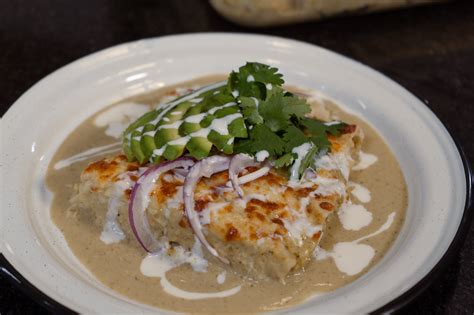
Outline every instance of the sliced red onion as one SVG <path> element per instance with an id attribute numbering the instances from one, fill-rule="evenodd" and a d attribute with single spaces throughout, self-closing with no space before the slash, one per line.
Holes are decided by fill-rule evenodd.
<path id="1" fill-rule="evenodd" d="M 220 194 L 227 192 L 230 192 L 234 190 L 231 186 L 231 185 L 230 182 L 227 182 L 230 186 L 223 185 L 217 186 L 215 188 L 217 193 Z"/>
<path id="2" fill-rule="evenodd" d="M 173 170 L 174 176 L 178 179 L 182 181 L 184 181 L 185 178 L 189 170 L 190 169 L 178 168 Z"/>
<path id="3" fill-rule="evenodd" d="M 150 201 L 150 194 L 154 187 L 157 180 L 161 174 L 176 168 L 189 168 L 196 162 L 190 158 L 184 157 L 171 161 L 162 163 L 151 167 L 141 175 L 135 184 L 132 190 L 129 202 L 129 221 L 133 232 L 138 241 L 147 252 L 154 252 L 159 246 L 159 244 L 152 232 L 147 218 L 146 211 Z"/>
<path id="4" fill-rule="evenodd" d="M 224 156 L 211 156 L 196 163 L 189 171 L 185 179 L 183 190 L 183 194 L 185 213 L 196 236 L 207 250 L 214 256 L 216 257 L 224 263 L 229 264 L 229 261 L 225 258 L 220 256 L 216 250 L 209 244 L 204 235 L 202 230 L 202 226 L 197 213 L 195 210 L 194 191 L 199 181 L 203 177 L 210 177 L 215 173 L 220 172 L 229 168 L 231 158 Z"/>
<path id="5" fill-rule="evenodd" d="M 187 173 L 188 173 L 189 169 L 183 168 L 177 168 L 172 171 L 176 174 L 174 175 L 177 175 L 184 177 L 182 178 L 186 177 Z"/>
<path id="6" fill-rule="evenodd" d="M 229 169 L 229 178 L 231 182 L 234 189 L 241 198 L 243 197 L 243 190 L 239 185 L 238 174 L 247 167 L 259 165 L 261 163 L 256 162 L 253 157 L 246 154 L 238 154 L 233 156 L 230 162 Z"/>
<path id="7" fill-rule="evenodd" d="M 304 178 L 308 180 L 314 179 L 318 176 L 317 175 L 314 170 L 313 170 L 309 168 L 307 169 L 306 169 L 303 175 L 303 179 Z"/>
<path id="8" fill-rule="evenodd" d="M 266 175 L 270 171 L 270 167 L 266 165 L 255 171 L 251 173 L 249 173 L 243 176 L 239 177 L 238 178 L 237 180 L 239 185 L 247 183 L 255 180 L 261 177 Z"/>
<path id="9" fill-rule="evenodd" d="M 266 165 L 261 168 L 253 172 L 240 177 L 239 176 L 237 180 L 239 185 L 245 184 L 249 182 L 253 181 L 261 177 L 267 175 L 271 168 L 269 165 Z M 230 181 L 227 181 L 225 185 L 216 187 L 219 193 L 224 192 L 229 192 L 234 190 Z"/>

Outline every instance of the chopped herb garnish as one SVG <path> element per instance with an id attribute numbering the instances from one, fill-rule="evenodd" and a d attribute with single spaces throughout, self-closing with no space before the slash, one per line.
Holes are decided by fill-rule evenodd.
<path id="1" fill-rule="evenodd" d="M 250 97 L 255 97 L 261 99 L 265 98 L 267 89 L 265 85 L 270 84 L 276 86 L 281 86 L 284 82 L 282 74 L 278 73 L 278 69 L 264 64 L 253 62 L 240 67 L 238 72 L 232 72 L 229 77 L 227 85 L 230 91 L 238 91 L 239 96 Z"/>
<path id="2" fill-rule="evenodd" d="M 290 152 L 283 155 L 274 161 L 274 164 L 276 168 L 288 167 L 289 166 L 292 164 L 295 158 L 295 154 L 294 154 Z"/>
<path id="3" fill-rule="evenodd" d="M 283 135 L 283 139 L 285 142 L 285 151 L 287 152 L 291 152 L 293 148 L 298 146 L 306 142 L 308 142 L 308 137 L 304 134 L 302 130 L 293 125 L 290 125 L 285 131 Z"/>
<path id="4" fill-rule="evenodd" d="M 331 150 L 328 135 L 338 136 L 346 124 L 341 122 L 328 123 L 305 117 L 312 110 L 305 99 L 298 97 L 283 89 L 283 77 L 276 68 L 256 62 L 246 64 L 230 74 L 226 84 L 221 84 L 213 88 L 203 88 L 202 93 L 194 92 L 195 96 L 191 99 L 185 96 L 181 97 L 182 101 L 174 101 L 144 115 L 128 127 L 123 135 L 124 151 L 130 160 L 157 162 L 163 159 L 174 159 L 187 153 L 199 159 L 221 151 L 226 154 L 243 153 L 254 155 L 263 150 L 269 152 L 269 158 L 277 168 L 290 167 L 298 157 L 301 163 L 298 173 L 300 177 L 306 168 L 311 167 L 315 156 L 319 153 Z M 299 157 L 291 151 L 307 142 L 311 143 L 311 148 L 304 157 Z"/>
<path id="5" fill-rule="evenodd" d="M 283 139 L 271 130 L 267 125 L 263 124 L 258 124 L 250 131 L 250 135 L 249 139 L 239 140 L 235 148 L 236 152 L 243 153 L 247 153 L 251 155 L 254 155 L 258 152 L 263 150 L 268 151 L 270 157 L 277 157 L 283 154 L 284 150 L 285 143 Z"/>
<path id="6" fill-rule="evenodd" d="M 327 136 L 329 134 L 336 136 L 338 136 L 343 128 L 347 125 L 341 122 L 329 124 L 329 125 L 317 120 L 308 118 L 304 118 L 301 122 L 304 127 L 310 132 L 310 136 L 313 143 L 318 146 L 319 150 L 328 150 L 330 146 L 330 143 Z"/>
<path id="7" fill-rule="evenodd" d="M 306 155 L 304 157 L 301 162 L 298 172 L 299 177 L 301 177 L 306 169 L 312 166 L 313 164 L 314 159 L 317 153 L 320 152 L 320 151 L 317 145 L 313 144 L 313 145 Z"/>

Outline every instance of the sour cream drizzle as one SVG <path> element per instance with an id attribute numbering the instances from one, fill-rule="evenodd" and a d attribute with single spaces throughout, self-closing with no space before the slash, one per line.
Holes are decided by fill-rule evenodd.
<path id="1" fill-rule="evenodd" d="M 315 167 L 327 170 L 339 170 L 347 182 L 349 178 L 350 169 L 349 164 L 349 158 L 345 154 L 341 153 L 331 154 L 333 153 L 325 153 L 316 157 L 315 163 Z"/>
<path id="2" fill-rule="evenodd" d="M 315 179 L 311 179 L 310 183 L 317 184 L 318 188 L 311 194 L 314 195 L 320 195 L 325 196 L 330 195 L 336 193 L 343 197 L 345 197 L 345 187 L 341 180 L 336 179 L 319 176 L 318 175 Z"/>
<path id="3" fill-rule="evenodd" d="M 349 182 L 348 187 L 352 188 L 351 193 L 351 194 L 357 198 L 360 202 L 367 203 L 371 201 L 371 193 L 367 188 L 360 184 L 353 182 Z"/>
<path id="4" fill-rule="evenodd" d="M 208 203 L 204 209 L 199 213 L 199 217 L 201 224 L 206 225 L 210 224 L 212 216 L 216 216 L 220 209 L 224 208 L 230 204 L 229 202 L 218 202 L 214 203 Z"/>
<path id="5" fill-rule="evenodd" d="M 362 152 L 364 151 L 359 151 L 359 163 L 352 168 L 354 170 L 359 171 L 357 170 L 362 170 L 367 168 L 376 162 L 377 162 L 378 158 L 376 155 Z"/>
<path id="6" fill-rule="evenodd" d="M 206 138 L 212 130 L 222 135 L 229 135 L 228 126 L 236 119 L 244 117 L 240 113 L 236 113 L 220 118 L 216 118 L 212 120 L 210 126 L 201 129 L 197 131 L 186 136 L 181 137 L 168 142 L 168 143 L 157 149 L 153 150 L 153 157 L 163 155 L 163 154 L 168 146 L 179 145 L 186 145 L 191 138 L 198 137 Z M 171 128 L 178 129 L 183 122 L 184 121 L 179 120 L 169 125 L 162 125 L 157 129 L 164 128 Z M 187 117 L 194 123 L 198 123 L 204 118 L 207 113 Z M 232 105 L 226 104 L 220 107 L 228 106 L 232 106 L 236 104 L 234 102 Z M 154 131 L 153 133 L 149 135 L 154 137 Z M 193 117 L 198 116 L 200 117 Z"/>
<path id="7" fill-rule="evenodd" d="M 358 274 L 369 265 L 375 255 L 375 250 L 370 246 L 366 244 L 358 244 L 367 239 L 375 236 L 389 229 L 394 220 L 396 213 L 394 211 L 388 215 L 386 222 L 376 231 L 353 241 L 336 243 L 331 251 L 327 251 L 319 247 L 314 253 L 314 257 L 318 260 L 323 260 L 329 257 L 332 257 L 338 269 L 342 272 L 350 276 Z"/>
<path id="8" fill-rule="evenodd" d="M 56 170 L 63 169 L 61 168 L 67 167 L 75 163 L 89 159 L 99 156 L 104 155 L 111 153 L 118 152 L 121 147 L 121 142 L 117 142 L 111 144 L 97 147 L 93 148 L 87 150 L 72 156 L 66 159 L 61 160 L 55 163 L 54 168 Z"/>
<path id="9" fill-rule="evenodd" d="M 221 272 L 219 275 L 218 275 L 216 279 L 218 284 L 223 284 L 225 282 L 226 278 L 226 271 Z"/>
<path id="10" fill-rule="evenodd" d="M 162 104 L 157 108 L 163 108 L 162 112 L 151 122 L 149 123 L 156 125 L 166 113 L 167 113 L 176 105 L 184 101 L 196 99 L 196 95 L 197 96 L 208 91 L 222 86 L 226 84 L 226 82 L 218 82 L 218 83 L 203 87 L 187 95 L 177 99 L 171 102 L 166 104 Z"/>
<path id="11" fill-rule="evenodd" d="M 376 231 L 360 238 L 352 242 L 357 243 L 363 241 L 367 239 L 375 236 L 389 229 L 393 222 L 396 214 L 397 213 L 393 212 L 389 214 L 385 223 Z"/>
<path id="12" fill-rule="evenodd" d="M 207 225 L 211 223 L 213 217 L 217 216 L 220 210 L 232 204 L 231 202 L 209 202 L 203 210 L 199 212 L 199 219 L 202 225 Z M 264 195 L 256 193 L 248 193 L 241 198 L 235 199 L 234 204 L 244 209 L 246 208 L 248 202 L 253 199 L 259 200 L 265 202 L 268 200 Z"/>
<path id="13" fill-rule="evenodd" d="M 317 232 L 322 231 L 322 226 L 312 224 L 309 220 L 306 213 L 306 209 L 310 202 L 310 197 L 300 198 L 300 206 L 299 211 L 289 208 L 290 212 L 292 216 L 292 220 L 286 219 L 286 218 L 282 220 L 290 236 L 298 247 L 303 245 L 303 234 L 307 237 L 311 237 Z"/>
<path id="14" fill-rule="evenodd" d="M 211 90 L 222 86 L 226 84 L 226 82 L 218 82 L 218 83 L 210 85 L 200 88 L 189 94 L 181 96 L 188 91 L 185 89 L 180 90 L 176 90 L 176 91 L 180 97 L 168 103 L 161 103 L 157 106 L 157 110 L 161 110 L 161 111 L 154 120 L 147 123 L 150 124 L 156 125 L 163 117 L 166 114 L 171 110 L 178 104 L 185 101 L 195 102 L 199 102 L 200 100 L 197 96 L 201 94 Z M 134 130 L 143 132 L 144 125 Z M 126 137 L 130 140 L 132 132 L 130 132 Z"/>
<path id="15" fill-rule="evenodd" d="M 123 103 L 112 107 L 99 114 L 94 120 L 94 124 L 99 127 L 107 127 L 105 134 L 112 137 L 119 139 L 122 133 L 130 122 L 134 120 L 149 110 L 151 108 L 147 105 L 135 103 Z"/>
<path id="16" fill-rule="evenodd" d="M 101 241 L 108 245 L 113 243 L 117 243 L 123 240 L 126 236 L 117 220 L 120 206 L 123 206 L 123 196 L 126 190 L 132 188 L 135 183 L 131 178 L 132 175 L 139 177 L 146 171 L 146 168 L 140 167 L 137 171 L 133 171 L 124 173 L 119 176 L 117 180 L 110 189 L 110 195 L 108 203 L 108 209 L 106 213 L 104 226 L 100 236 Z"/>
<path id="17" fill-rule="evenodd" d="M 123 194 L 125 189 L 131 187 L 131 183 L 125 180 L 121 180 L 116 182 L 112 188 L 112 192 L 108 204 L 108 210 L 106 214 L 106 221 L 100 236 L 101 241 L 106 244 L 110 244 L 119 242 L 125 238 L 125 234 L 117 221 L 117 217 L 121 201 L 120 195 Z"/>
<path id="18" fill-rule="evenodd" d="M 264 150 L 257 152 L 255 156 L 257 161 L 260 162 L 264 161 L 265 159 L 269 157 L 269 152 L 265 150 Z"/>
<path id="19" fill-rule="evenodd" d="M 185 291 L 176 287 L 168 281 L 164 275 L 160 282 L 165 292 L 174 296 L 185 299 L 190 300 L 197 300 L 215 298 L 222 298 L 234 295 L 240 291 L 241 287 L 240 285 L 228 290 L 221 291 L 213 293 L 204 293 Z"/>
<path id="20" fill-rule="evenodd" d="M 218 292 L 206 293 L 186 291 L 174 286 L 166 277 L 166 273 L 170 270 L 183 264 L 189 263 L 195 272 L 206 272 L 207 270 L 208 262 L 203 257 L 201 245 L 199 241 L 195 239 L 195 243 L 191 251 L 187 251 L 180 246 L 174 247 L 174 255 L 169 255 L 167 251 L 169 247 L 166 242 L 163 244 L 163 248 L 157 253 L 147 255 L 142 261 L 140 268 L 142 274 L 148 277 L 157 277 L 161 278 L 160 283 L 165 292 L 176 297 L 191 300 L 196 300 L 214 298 L 221 298 L 230 296 L 239 292 L 241 288 L 240 285 L 230 289 Z"/>
<path id="21" fill-rule="evenodd" d="M 133 103 L 123 103 L 112 107 L 99 114 L 94 120 L 94 124 L 98 127 L 107 127 L 104 131 L 106 135 L 119 139 L 128 124 L 146 112 L 150 109 L 148 105 Z M 95 147 L 84 151 L 65 159 L 59 161 L 54 165 L 54 169 L 58 170 L 76 163 L 99 156 L 117 152 L 120 148 L 122 142 L 117 142 L 108 145 Z"/>
<path id="22" fill-rule="evenodd" d="M 365 208 L 364 206 L 355 204 L 349 201 L 343 204 L 340 208 L 338 212 L 338 216 L 341 223 L 346 230 L 352 230 L 356 231 L 361 229 L 369 225 L 372 221 L 372 213 Z"/>
<path id="23" fill-rule="evenodd" d="M 299 177 L 299 169 L 302 161 L 312 147 L 312 143 L 306 142 L 292 149 L 292 153 L 295 153 L 297 156 L 291 168 L 290 173 L 290 184 L 296 184 L 297 181 Z"/>

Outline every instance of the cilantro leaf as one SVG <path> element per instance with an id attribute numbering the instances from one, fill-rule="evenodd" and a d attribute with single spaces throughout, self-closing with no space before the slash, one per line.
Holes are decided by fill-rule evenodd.
<path id="1" fill-rule="evenodd" d="M 251 97 L 252 96 L 262 99 L 266 97 L 266 88 L 264 83 L 258 82 L 248 82 L 247 77 L 240 73 L 232 72 L 229 77 L 228 82 L 228 93 L 232 93 L 233 91 L 237 91 L 239 96 Z"/>
<path id="2" fill-rule="evenodd" d="M 293 116 L 299 119 L 304 118 L 304 115 L 312 111 L 311 110 L 310 106 L 304 98 L 300 98 L 284 90 L 280 87 L 276 87 L 267 91 L 267 95 L 266 100 L 274 99 L 274 101 L 281 103 L 282 110 L 286 116 Z"/>
<path id="3" fill-rule="evenodd" d="M 298 174 L 300 178 L 301 177 L 305 171 L 305 170 L 311 166 L 312 166 L 316 153 L 318 153 L 319 149 L 317 145 L 313 144 L 313 145 L 309 151 L 302 160 L 300 166 L 298 170 Z"/>
<path id="4" fill-rule="evenodd" d="M 306 114 L 312 111 L 309 105 L 306 101 L 305 99 L 294 96 L 286 96 L 283 98 L 285 109 L 288 115 L 292 115 L 297 118 L 299 119 L 303 118 L 305 114 Z"/>
<path id="5" fill-rule="evenodd" d="M 262 117 L 265 123 L 271 130 L 275 132 L 286 129 L 290 124 L 290 118 L 295 117 L 298 119 L 302 119 L 306 113 L 310 112 L 310 108 L 306 101 L 293 96 L 285 96 L 285 92 L 282 88 L 274 87 L 269 93 L 266 100 L 261 102 L 258 108 L 259 113 Z"/>
<path id="6" fill-rule="evenodd" d="M 239 68 L 239 72 L 247 81 L 249 74 L 253 76 L 255 81 L 260 82 L 267 84 L 268 83 L 280 86 L 284 83 L 283 76 L 282 74 L 278 73 L 278 69 L 261 63 L 255 62 L 247 62 L 245 65 Z"/>
<path id="7" fill-rule="evenodd" d="M 279 136 L 272 132 L 269 128 L 264 125 L 257 125 L 250 131 L 250 138 L 254 141 L 253 150 L 255 153 L 259 151 L 264 150 L 268 151 L 270 156 L 276 156 L 281 155 L 284 151 L 284 142 Z"/>
<path id="8" fill-rule="evenodd" d="M 253 141 L 249 139 L 236 139 L 234 143 L 234 152 L 237 153 L 246 153 L 250 155 L 254 155 L 255 153 L 254 149 L 253 148 Z"/>
<path id="9" fill-rule="evenodd" d="M 318 134 L 329 133 L 335 136 L 338 136 L 343 128 L 347 126 L 347 124 L 342 122 L 338 123 L 330 123 L 329 125 L 321 121 L 315 119 L 305 118 L 300 122 L 314 134 Z"/>
<path id="10" fill-rule="evenodd" d="M 285 151 L 290 152 L 291 152 L 293 148 L 298 146 L 306 142 L 308 142 L 308 139 L 302 131 L 298 128 L 293 125 L 291 125 L 291 126 L 287 128 L 285 134 L 283 135 L 283 139 L 285 142 Z"/>
<path id="11" fill-rule="evenodd" d="M 301 122 L 311 133 L 316 134 L 324 134 L 326 131 L 326 127 L 323 122 L 318 120 L 307 118 L 305 120 L 304 118 Z"/>
<path id="12" fill-rule="evenodd" d="M 239 92 L 239 95 L 248 97 L 253 96 L 264 100 L 266 93 L 266 84 L 271 84 L 276 86 L 280 86 L 285 82 L 282 78 L 282 74 L 278 73 L 278 69 L 267 65 L 255 62 L 247 62 L 245 66 L 240 67 L 238 72 L 232 72 L 229 77 L 228 82 L 228 87 L 231 92 L 235 90 Z"/>
<path id="13" fill-rule="evenodd" d="M 240 105 L 242 109 L 242 112 L 244 116 L 250 124 L 254 125 L 263 123 L 263 119 L 260 115 L 258 111 L 257 105 L 260 101 L 257 98 L 253 97 L 239 97 L 240 101 L 241 101 Z"/>
<path id="14" fill-rule="evenodd" d="M 293 153 L 289 152 L 280 157 L 274 161 L 274 166 L 277 168 L 285 167 L 286 166 L 290 166 L 293 162 L 295 158 Z"/>
<path id="15" fill-rule="evenodd" d="M 281 155 L 284 151 L 284 143 L 282 139 L 269 128 L 266 125 L 260 124 L 254 127 L 250 132 L 249 139 L 242 140 L 236 143 L 235 151 L 241 153 L 247 153 L 253 155 L 262 150 L 265 150 L 269 152 L 269 155 L 273 157 Z"/>
<path id="16" fill-rule="evenodd" d="M 316 134 L 311 137 L 311 141 L 319 148 L 322 150 L 329 150 L 331 144 L 326 135 L 320 134 Z"/>
<path id="17" fill-rule="evenodd" d="M 327 132 L 335 136 L 339 136 L 341 132 L 344 128 L 348 126 L 346 123 L 340 122 L 338 123 L 332 123 L 329 125 L 326 124 Z"/>
<path id="18" fill-rule="evenodd" d="M 321 150 L 328 149 L 330 148 L 330 143 L 328 139 L 328 134 L 331 134 L 335 136 L 339 135 L 342 129 L 347 125 L 344 123 L 339 123 L 327 125 L 321 121 L 313 119 L 305 118 L 300 122 L 307 128 L 311 135 L 311 139 L 314 144 Z"/>
<path id="19" fill-rule="evenodd" d="M 287 110 L 285 110 L 283 91 L 280 88 L 278 93 L 272 93 L 266 100 L 261 102 L 258 109 L 259 113 L 262 117 L 265 125 L 269 127 L 274 133 L 280 130 L 284 130 L 290 123 L 289 118 L 290 117 Z"/>

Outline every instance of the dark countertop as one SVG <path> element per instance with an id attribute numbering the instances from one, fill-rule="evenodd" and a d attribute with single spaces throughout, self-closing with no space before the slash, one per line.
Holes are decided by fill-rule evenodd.
<path id="1" fill-rule="evenodd" d="M 16 99 L 37 81 L 58 68 L 78 58 L 116 44 L 143 38 L 181 33 L 210 31 L 262 33 L 286 37 L 317 44 L 355 59 L 376 69 L 398 82 L 424 101 L 452 131 L 463 146 L 469 159 L 474 160 L 474 1 L 457 1 L 441 5 L 422 7 L 363 16 L 337 18 L 325 21 L 262 29 L 252 29 L 239 27 L 224 20 L 204 1 L 189 0 L 169 1 L 147 0 L 126 1 L 112 0 L 69 1 L 53 0 L 34 1 L 18 0 L 14 1 L 0 0 L 0 103 L 2 115 Z M 403 309 L 401 313 L 446 314 L 474 314 L 474 225 L 472 225 L 462 248 L 442 274 L 429 289 Z M 48 312 L 6 280 L 0 278 L 0 314 L 43 314 Z"/>

